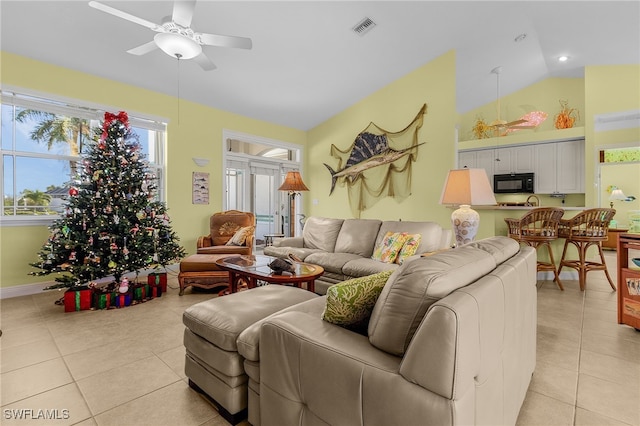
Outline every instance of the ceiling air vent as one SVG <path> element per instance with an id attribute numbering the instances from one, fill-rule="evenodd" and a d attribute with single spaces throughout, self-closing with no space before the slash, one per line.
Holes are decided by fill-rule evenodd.
<path id="1" fill-rule="evenodd" d="M 362 21 L 361 21 L 355 26 L 352 29 L 355 33 L 361 36 L 362 36 L 372 29 L 376 26 L 376 23 L 366 16 Z"/>

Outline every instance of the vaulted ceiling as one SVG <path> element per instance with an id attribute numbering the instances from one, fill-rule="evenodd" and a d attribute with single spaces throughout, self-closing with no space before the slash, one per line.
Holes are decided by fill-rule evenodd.
<path id="1" fill-rule="evenodd" d="M 158 49 L 141 56 L 128 55 L 127 50 L 151 41 L 156 33 L 144 27 L 89 7 L 88 1 L 21 1 L 1 0 L 0 5 L 1 24 L 0 47 L 5 51 L 189 100 L 250 117 L 305 130 L 310 129 L 384 86 L 452 49 L 456 50 L 457 108 L 461 114 L 496 99 L 496 76 L 489 71 L 502 65 L 501 94 L 505 95 L 550 77 L 582 77 L 585 65 L 640 64 L 640 1 L 407 1 L 197 1 L 191 27 L 198 32 L 250 37 L 254 43 L 251 50 L 204 46 L 203 50 L 217 66 L 216 70 L 204 71 L 192 60 L 176 60 Z M 157 24 L 172 14 L 173 3 L 169 1 L 105 1 L 101 2 Z M 377 24 L 362 37 L 351 30 L 366 16 Z M 556 59 L 563 54 L 570 57 L 562 64 Z M 514 41 L 520 34 L 527 34 L 521 42 Z"/>

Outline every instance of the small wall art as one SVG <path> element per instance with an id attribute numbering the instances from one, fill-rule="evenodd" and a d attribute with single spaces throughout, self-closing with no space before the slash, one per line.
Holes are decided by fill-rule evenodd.
<path id="1" fill-rule="evenodd" d="M 192 179 L 192 204 L 209 204 L 209 173 L 199 172 L 193 172 Z"/>

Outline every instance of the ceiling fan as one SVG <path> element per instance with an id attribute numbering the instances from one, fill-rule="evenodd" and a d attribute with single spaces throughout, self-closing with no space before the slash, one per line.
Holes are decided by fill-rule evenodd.
<path id="1" fill-rule="evenodd" d="M 497 78 L 497 119 L 488 125 L 489 129 L 494 131 L 497 137 L 498 136 L 504 135 L 507 130 L 512 129 L 532 129 L 537 126 L 531 125 L 521 125 L 524 123 L 528 123 L 528 120 L 523 119 L 519 119 L 514 121 L 509 122 L 500 119 L 500 75 L 503 67 L 499 66 L 491 70 L 491 73 L 496 74 Z"/>
<path id="2" fill-rule="evenodd" d="M 161 24 L 156 24 L 123 11 L 111 7 L 97 1 L 90 1 L 89 6 L 99 10 L 148 28 L 158 33 L 152 41 L 131 49 L 126 52 L 136 55 L 142 55 L 159 48 L 169 55 L 178 59 L 192 59 L 207 71 L 215 69 L 215 64 L 202 51 L 202 45 L 248 49 L 252 49 L 252 42 L 250 38 L 223 35 L 199 33 L 195 31 L 190 27 L 195 7 L 196 0 L 176 0 L 174 3 L 172 16 L 165 17 Z"/>

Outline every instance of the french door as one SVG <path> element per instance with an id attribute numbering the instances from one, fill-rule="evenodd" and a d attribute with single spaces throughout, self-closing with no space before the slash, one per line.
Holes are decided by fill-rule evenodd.
<path id="1" fill-rule="evenodd" d="M 283 143 L 254 137 L 247 135 L 241 135 L 225 132 L 226 140 L 226 146 L 223 156 L 225 175 L 223 204 L 225 209 L 233 209 L 252 212 L 256 217 L 256 246 L 264 245 L 265 235 L 272 234 L 281 234 L 289 237 L 289 225 L 291 219 L 299 230 L 299 224 L 296 218 L 290 218 L 290 201 L 287 192 L 278 190 L 288 171 L 300 169 L 300 148 Z M 296 205 L 296 211 L 300 212 L 300 195 L 294 201 Z"/>

